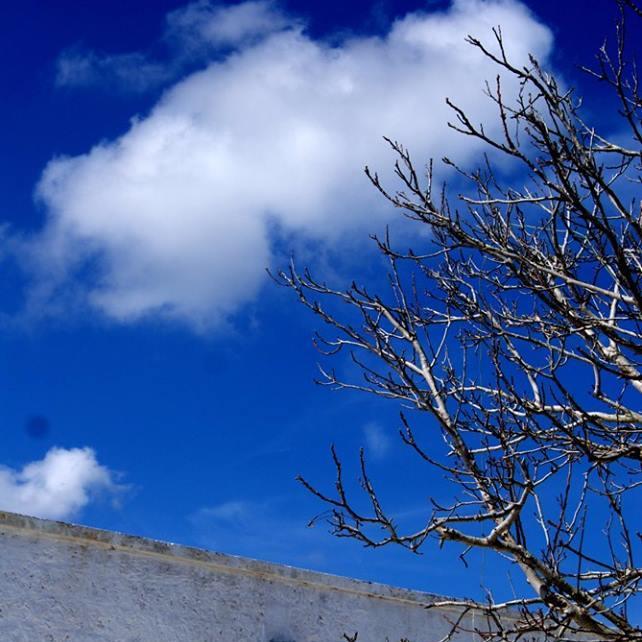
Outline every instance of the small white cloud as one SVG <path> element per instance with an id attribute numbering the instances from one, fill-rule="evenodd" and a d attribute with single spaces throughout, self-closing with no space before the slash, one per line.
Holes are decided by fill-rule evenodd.
<path id="1" fill-rule="evenodd" d="M 376 460 L 383 459 L 389 452 L 391 444 L 388 436 L 380 425 L 374 422 L 370 422 L 363 426 L 363 431 L 366 442 L 366 453 Z"/>
<path id="2" fill-rule="evenodd" d="M 237 46 L 246 42 L 292 26 L 292 21 L 276 8 L 272 2 L 262 0 L 242 2 L 235 5 L 223 5 L 205 0 L 198 0 L 167 14 L 167 25 L 165 38 L 177 49 L 180 55 L 194 55 L 213 48 Z"/>
<path id="3" fill-rule="evenodd" d="M 71 449 L 51 448 L 43 459 L 26 464 L 20 471 L 6 467 L 0 467 L 0 509 L 50 519 L 65 519 L 73 516 L 86 506 L 97 493 L 104 492 L 112 494 L 122 489 L 114 481 L 112 472 L 106 467 L 98 463 L 95 453 L 91 448 L 77 448 Z"/>
<path id="4" fill-rule="evenodd" d="M 275 228 L 287 235 L 322 243 L 355 238 L 353 231 L 375 231 L 391 212 L 361 174 L 365 163 L 391 177 L 392 156 L 381 138 L 383 134 L 406 143 L 417 162 L 446 153 L 463 164 L 480 153 L 480 141 L 454 134 L 445 124 L 452 115 L 443 100 L 450 95 L 493 135 L 500 126 L 493 102 L 482 97 L 484 79 L 494 78 L 498 69 L 463 39 L 470 33 L 491 39 L 491 27 L 502 24 L 509 56 L 519 67 L 531 52 L 544 60 L 551 48 L 551 33 L 521 4 L 512 0 L 456 0 L 448 11 L 411 14 L 393 24 L 385 37 L 352 37 L 335 46 L 309 37 L 293 21 L 285 31 L 269 4 L 253 2 L 236 5 L 223 11 L 203 2 L 188 6 L 174 21 L 194 21 L 214 40 L 240 43 L 234 52 L 174 85 L 146 117 L 134 119 L 129 130 L 117 140 L 102 142 L 82 156 L 54 158 L 46 168 L 36 190 L 48 216 L 42 234 L 29 244 L 24 256 L 34 273 L 33 307 L 48 308 L 75 293 L 109 318 L 129 323 L 151 315 L 173 318 L 200 328 L 221 325 L 258 294 L 275 252 L 270 234 Z M 505 97 L 516 89 L 507 79 Z M 264 35 L 258 40 L 244 38 L 251 33 Z"/>

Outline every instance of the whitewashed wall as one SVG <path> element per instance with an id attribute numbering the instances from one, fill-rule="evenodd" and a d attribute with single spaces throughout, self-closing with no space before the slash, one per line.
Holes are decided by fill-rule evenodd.
<path id="1" fill-rule="evenodd" d="M 0 640 L 6 642 L 343 642 L 343 633 L 359 632 L 358 642 L 394 642 L 405 636 L 413 642 L 436 642 L 448 631 L 447 614 L 423 608 L 433 596 L 183 547 L 124 535 L 0 512 Z"/>

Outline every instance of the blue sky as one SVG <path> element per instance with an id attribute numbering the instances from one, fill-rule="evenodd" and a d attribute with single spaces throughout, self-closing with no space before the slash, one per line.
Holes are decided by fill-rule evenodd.
<path id="1" fill-rule="evenodd" d="M 441 593 L 477 595 L 479 584 L 492 576 L 492 560 L 478 558 L 467 572 L 453 551 L 428 550 L 421 559 L 399 550 L 370 551 L 328 535 L 322 523 L 307 529 L 306 522 L 325 509 L 293 481 L 298 472 L 319 483 L 332 483 L 328 447 L 333 441 L 349 462 L 364 445 L 382 492 L 402 520 L 420 519 L 428 496 L 443 493 L 439 478 L 428 476 L 397 441 L 397 406 L 313 385 L 319 356 L 310 341 L 317 324 L 290 296 L 267 280 L 264 268 L 284 266 L 290 254 L 341 284 L 353 277 L 375 284 L 380 263 L 367 238 L 396 219 L 361 176 L 366 162 L 388 175 L 392 159 L 380 136 L 399 138 L 421 159 L 445 154 L 470 162 L 480 150 L 446 130 L 443 97 L 451 95 L 481 118 L 492 120 L 492 108 L 480 99 L 483 80 L 495 72 L 462 42 L 468 32 L 488 38 L 490 26 L 500 23 L 516 60 L 533 51 L 587 96 L 587 112 L 608 128 L 610 123 L 597 89 L 578 72 L 577 64 L 590 62 L 614 18 L 610 2 L 565 2 L 532 1 L 382 2 L 185 3 L 170 1 L 25 2 L 0 8 L 0 80 L 2 84 L 0 170 L 4 240 L 0 319 L 0 419 L 4 435 L 0 475 L 0 501 L 4 508 Z"/>

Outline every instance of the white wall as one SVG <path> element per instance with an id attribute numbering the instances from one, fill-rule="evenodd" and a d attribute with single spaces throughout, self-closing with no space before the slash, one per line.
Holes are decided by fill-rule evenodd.
<path id="1" fill-rule="evenodd" d="M 0 512 L 0 639 L 4 642 L 95 642 L 343 642 L 343 633 L 359 632 L 358 642 L 395 642 L 405 636 L 413 642 L 436 642 L 448 631 L 447 614 L 425 609 L 423 605 L 435 598 L 428 595 L 229 556 L 132 537 Z"/>

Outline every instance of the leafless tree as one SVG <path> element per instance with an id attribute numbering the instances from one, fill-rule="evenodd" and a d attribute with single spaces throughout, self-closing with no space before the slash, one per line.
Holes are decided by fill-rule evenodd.
<path id="1" fill-rule="evenodd" d="M 467 185 L 460 196 L 434 185 L 432 165 L 420 173 L 403 145 L 388 140 L 397 155 L 396 172 L 404 191 L 390 192 L 375 173 L 365 170 L 373 185 L 413 224 L 426 227 L 430 233 L 416 236 L 421 246 L 402 251 L 387 235 L 373 239 L 389 263 L 389 288 L 376 292 L 355 283 L 346 290 L 334 288 L 292 265 L 277 277 L 331 329 L 330 336 L 319 337 L 319 346 L 329 354 L 348 352 L 363 378 L 345 381 L 330 370 L 323 370 L 323 383 L 335 388 L 363 391 L 402 403 L 401 439 L 425 464 L 444 473 L 452 488 L 452 502 L 445 506 L 433 501 L 425 521 L 416 531 L 403 532 L 380 500 L 361 454 L 361 484 L 368 509 L 353 495 L 334 449 L 335 490 L 329 494 L 303 479 L 301 483 L 330 506 L 332 531 L 374 547 L 396 544 L 418 553 L 429 537 L 459 543 L 464 551 L 487 548 L 517 566 L 530 586 L 530 593 L 501 603 L 489 595 L 484 605 L 450 599 L 436 604 L 461 607 L 462 618 L 453 624 L 453 631 L 466 629 L 466 612 L 483 610 L 488 622 L 476 631 L 483 639 L 510 640 L 529 638 L 642 641 L 642 630 L 631 614 L 642 593 L 640 509 L 642 478 L 642 230 L 642 102 L 634 65 L 627 58 L 627 37 L 640 39 L 642 8 L 632 0 L 622 0 L 614 42 L 600 50 L 596 67 L 586 71 L 616 98 L 622 130 L 616 143 L 585 121 L 580 101 L 533 58 L 528 66 L 515 66 L 506 54 L 499 28 L 492 47 L 470 37 L 468 42 L 498 66 L 498 80 L 487 85 L 487 95 L 496 105 L 501 134 L 494 137 L 453 103 L 454 130 L 486 144 L 491 152 L 477 169 L 469 170 L 443 159 Z M 496 164 L 498 156 L 509 157 L 520 169 L 507 184 Z M 503 96 L 500 75 L 516 78 L 520 88 L 517 98 Z M 447 449 L 433 447 L 439 434 Z M 471 366 L 483 359 L 483 372 Z"/>

